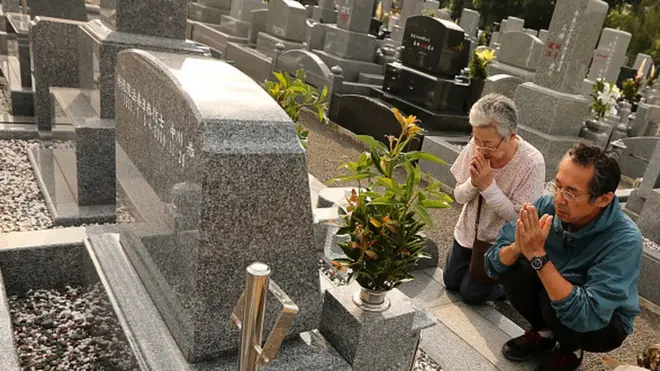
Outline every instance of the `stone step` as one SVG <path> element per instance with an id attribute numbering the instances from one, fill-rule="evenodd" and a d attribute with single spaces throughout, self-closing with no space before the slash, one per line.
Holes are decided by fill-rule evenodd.
<path id="1" fill-rule="evenodd" d="M 442 279 L 442 268 L 429 268 L 419 271 L 411 272 L 416 279 L 402 285 L 398 288 L 418 305 L 434 315 L 439 322 L 437 325 L 422 331 L 420 347 L 446 371 L 480 370 L 489 371 L 531 370 L 537 365 L 530 363 L 516 363 L 506 360 L 501 353 L 501 348 L 505 342 L 524 333 L 521 328 L 490 306 L 469 306 L 461 302 L 457 296 L 445 289 Z"/>

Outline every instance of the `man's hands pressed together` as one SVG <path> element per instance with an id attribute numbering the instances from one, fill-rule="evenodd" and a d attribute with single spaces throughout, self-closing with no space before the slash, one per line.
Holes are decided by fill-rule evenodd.
<path id="1" fill-rule="evenodd" d="M 479 191 L 483 191 L 491 185 L 493 181 L 493 172 L 489 161 L 481 153 L 477 152 L 472 158 L 470 164 L 470 175 L 473 186 L 477 187 Z"/>

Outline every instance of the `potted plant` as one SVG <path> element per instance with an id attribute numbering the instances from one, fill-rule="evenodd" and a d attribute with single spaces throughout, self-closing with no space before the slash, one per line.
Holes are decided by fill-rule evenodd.
<path id="1" fill-rule="evenodd" d="M 440 183 L 423 174 L 418 164 L 419 159 L 445 164 L 442 160 L 430 154 L 419 151 L 404 152 L 407 145 L 414 140 L 421 131 L 414 116 L 405 117 L 394 107 L 392 112 L 401 126 L 402 131 L 399 137 L 389 136 L 389 147 L 369 136 L 358 136 L 368 147 L 368 151 L 362 153 L 356 162 L 348 162 L 342 166 L 349 171 L 350 175 L 338 177 L 331 181 L 358 181 L 358 187 L 347 196 L 348 206 L 339 208 L 340 229 L 337 234 L 347 236 L 346 242 L 338 244 L 347 257 L 333 260 L 333 264 L 338 270 L 349 270 L 348 279 L 357 281 L 362 289 L 352 298 L 356 305 L 366 310 L 377 311 L 385 310 L 390 306 L 386 296 L 387 292 L 404 282 L 414 279 L 408 270 L 421 259 L 430 258 L 424 251 L 428 240 L 419 233 L 432 222 L 427 210 L 431 208 L 448 208 L 453 200 L 440 190 Z M 405 170 L 405 179 L 401 184 L 395 177 L 395 171 Z M 421 180 L 426 177 L 428 181 L 424 187 Z"/>
<path id="2" fill-rule="evenodd" d="M 266 80 L 262 85 L 265 90 L 277 101 L 280 106 L 289 116 L 296 125 L 296 131 L 303 148 L 307 148 L 308 137 L 309 131 L 304 128 L 299 122 L 301 110 L 306 107 L 316 110 L 319 121 L 324 122 L 327 120 L 325 113 L 327 106 L 326 100 L 328 92 L 326 85 L 320 93 L 313 87 L 305 82 L 305 71 L 301 69 L 296 71 L 296 75 L 293 79 L 287 72 L 273 72 L 274 80 Z"/>
<path id="3" fill-rule="evenodd" d="M 602 78 L 598 79 L 593 87 L 591 96 L 593 100 L 590 106 L 593 117 L 596 121 L 601 121 L 607 116 L 611 115 L 615 116 L 618 113 L 616 108 L 617 100 L 621 98 L 622 94 L 618 87 L 613 82 L 606 83 Z"/>
<path id="4" fill-rule="evenodd" d="M 479 51 L 475 50 L 468 65 L 468 76 L 471 80 L 470 84 L 471 87 L 472 103 L 476 102 L 480 98 L 488 76 L 487 67 L 495 58 L 495 50 L 493 49 L 485 48 Z"/>

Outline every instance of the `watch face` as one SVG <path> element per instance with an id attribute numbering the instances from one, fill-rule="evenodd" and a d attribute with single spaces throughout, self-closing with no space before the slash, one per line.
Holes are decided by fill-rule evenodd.
<path id="1" fill-rule="evenodd" d="M 536 257 L 532 259 L 530 263 L 531 263 L 532 267 L 537 270 L 541 269 L 543 266 L 543 262 L 541 258 L 537 257 Z"/>

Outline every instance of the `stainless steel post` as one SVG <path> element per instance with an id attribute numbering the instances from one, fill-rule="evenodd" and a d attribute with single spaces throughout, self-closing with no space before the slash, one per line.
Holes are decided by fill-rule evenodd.
<path id="1" fill-rule="evenodd" d="M 244 293 L 244 299 L 243 314 L 241 322 L 241 345 L 239 363 L 239 371 L 257 371 L 259 366 L 259 359 L 261 351 L 267 294 L 269 289 L 269 283 L 270 269 L 266 264 L 260 263 L 253 263 L 247 269 L 246 289 Z"/>

